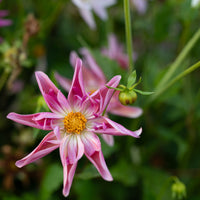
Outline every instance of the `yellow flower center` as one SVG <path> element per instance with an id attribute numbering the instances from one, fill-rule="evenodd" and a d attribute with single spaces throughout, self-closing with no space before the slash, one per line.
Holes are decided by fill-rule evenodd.
<path id="1" fill-rule="evenodd" d="M 70 133 L 74 133 L 79 134 L 85 129 L 87 120 L 83 114 L 79 112 L 70 112 L 66 117 L 65 115 L 64 122 L 64 126 L 67 132 Z"/>

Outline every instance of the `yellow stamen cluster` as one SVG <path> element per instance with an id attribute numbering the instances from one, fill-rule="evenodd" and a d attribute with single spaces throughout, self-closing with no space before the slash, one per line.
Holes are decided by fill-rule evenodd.
<path id="1" fill-rule="evenodd" d="M 85 129 L 87 120 L 83 114 L 79 112 L 70 112 L 66 117 L 65 115 L 64 122 L 64 126 L 67 132 L 70 133 L 74 133 L 79 134 Z"/>

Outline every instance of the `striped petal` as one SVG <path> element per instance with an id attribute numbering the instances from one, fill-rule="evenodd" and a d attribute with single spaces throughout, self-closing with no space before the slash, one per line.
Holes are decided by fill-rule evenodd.
<path id="1" fill-rule="evenodd" d="M 58 115 L 54 113 L 51 113 L 45 112 L 43 113 L 39 113 L 26 115 L 22 115 L 15 113 L 9 113 L 7 117 L 7 118 L 19 123 L 25 125 L 40 129 L 45 130 L 52 130 L 54 126 L 62 120 L 62 118 Z"/>
<path id="2" fill-rule="evenodd" d="M 60 146 L 60 155 L 63 167 L 63 173 L 64 177 L 63 182 L 63 194 L 64 196 L 68 196 L 71 186 L 76 168 L 78 160 L 81 158 L 84 152 L 84 147 L 82 142 L 79 136 L 75 135 L 68 135 L 63 138 L 63 139 Z"/>
<path id="3" fill-rule="evenodd" d="M 102 113 L 106 107 L 109 103 L 113 94 L 114 90 L 115 89 L 110 89 L 105 86 L 103 86 L 94 93 L 91 95 L 91 99 L 92 98 L 99 102 L 99 110 L 97 114 L 102 114 Z M 114 77 L 105 85 L 112 87 L 117 87 L 121 78 L 121 76 L 119 75 Z"/>
<path id="4" fill-rule="evenodd" d="M 51 110 L 52 112 L 57 113 L 63 115 L 65 115 L 68 110 L 70 110 L 70 108 L 68 102 L 64 96 L 61 92 L 53 83 L 48 77 L 47 75 L 42 72 L 39 72 L 39 71 L 34 74 L 36 74 L 36 78 L 41 92 L 48 106 Z"/>
<path id="5" fill-rule="evenodd" d="M 22 159 L 17 161 L 16 164 L 16 166 L 21 168 L 22 167 L 39 159 L 43 157 L 48 154 L 54 150 L 59 147 L 60 144 L 55 135 L 54 132 L 51 132 L 46 135 L 38 146 L 28 155 Z"/>
<path id="6" fill-rule="evenodd" d="M 74 105 L 75 101 L 76 100 L 77 96 L 81 98 L 87 95 L 86 94 L 84 87 L 83 81 L 82 66 L 82 61 L 79 59 L 77 59 L 76 62 L 75 70 L 72 82 L 71 88 L 68 95 L 68 99 L 71 106 Z"/>
<path id="7" fill-rule="evenodd" d="M 106 117 L 102 117 L 101 125 L 100 127 L 99 123 L 95 130 L 96 133 L 99 133 L 111 135 L 122 136 L 127 135 L 138 138 L 142 132 L 142 128 L 139 129 L 135 131 L 131 131 L 127 129 L 123 126 L 113 121 Z"/>
<path id="8" fill-rule="evenodd" d="M 83 135 L 82 135 L 81 139 L 84 145 L 85 153 L 86 156 L 92 163 L 96 168 L 100 174 L 101 174 L 102 178 L 108 181 L 112 181 L 113 180 L 112 176 L 109 171 L 105 162 L 102 151 L 101 150 L 101 145 L 99 139 L 95 134 L 91 133 L 87 133 Z"/>

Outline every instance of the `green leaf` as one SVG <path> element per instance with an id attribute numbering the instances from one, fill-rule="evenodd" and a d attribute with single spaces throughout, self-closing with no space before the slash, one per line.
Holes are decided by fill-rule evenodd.
<path id="1" fill-rule="evenodd" d="M 137 89 L 133 89 L 134 91 L 140 94 L 145 95 L 150 95 L 154 93 L 155 92 L 151 92 L 143 91 Z"/>
<path id="2" fill-rule="evenodd" d="M 77 175 L 78 178 L 83 179 L 88 179 L 95 178 L 100 176 L 98 172 L 94 166 L 93 165 L 89 165 L 83 170 L 84 171 Z"/>
<path id="3" fill-rule="evenodd" d="M 41 195 L 41 199 L 44 200 L 49 199 L 49 198 L 53 192 L 59 188 L 62 183 L 63 179 L 63 174 L 61 165 L 55 164 L 53 164 L 48 167 L 44 175 L 41 185 L 41 191 L 40 189 Z"/>
<path id="4" fill-rule="evenodd" d="M 136 76 L 137 78 L 136 71 L 135 70 L 129 75 L 127 83 L 127 88 L 130 88 L 136 81 Z"/>

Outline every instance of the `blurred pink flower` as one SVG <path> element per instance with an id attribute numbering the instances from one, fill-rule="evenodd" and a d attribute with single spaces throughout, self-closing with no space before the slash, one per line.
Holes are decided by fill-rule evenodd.
<path id="1" fill-rule="evenodd" d="M 102 54 L 108 57 L 113 60 L 116 60 L 121 67 L 125 69 L 128 69 L 128 64 L 129 60 L 128 59 L 128 55 L 124 53 L 124 49 L 123 45 L 119 43 L 115 35 L 114 34 L 110 34 L 108 38 L 108 48 L 104 47 L 102 50 Z"/>
<path id="2" fill-rule="evenodd" d="M 13 21 L 6 19 L 4 19 L 2 18 L 8 15 L 8 11 L 4 10 L 0 10 L 0 27 L 10 26 L 12 22 Z M 0 36 L 0 41 L 1 43 L 2 39 Z M 0 0 L 0 4 L 1 2 L 3 0 Z"/>
<path id="3" fill-rule="evenodd" d="M 100 88 L 106 85 L 106 78 L 104 74 L 100 68 L 97 64 L 92 56 L 86 48 L 82 48 L 80 51 L 83 56 L 83 77 L 88 77 L 84 79 L 84 83 L 86 91 L 89 95 L 91 95 Z M 118 96 L 119 92 L 115 92 L 107 108 L 107 113 L 109 113 L 122 116 L 131 118 L 135 118 L 139 117 L 142 113 L 142 109 L 138 107 L 129 106 L 125 106 L 120 103 L 118 99 Z M 65 78 L 57 73 L 55 75 L 56 79 L 61 86 L 67 91 L 69 91 L 71 87 L 72 81 L 69 79 Z M 112 146 L 114 142 L 113 136 L 109 135 L 102 135 L 103 138 L 107 143 L 108 144 Z M 74 52 L 72 52 L 70 56 L 70 61 L 72 66 L 75 66 L 75 62 L 78 57 L 78 55 Z"/>
<path id="4" fill-rule="evenodd" d="M 81 15 L 85 21 L 89 26 L 91 29 L 95 29 L 96 27 L 96 25 L 93 17 L 92 10 L 94 10 L 94 11 L 102 20 L 106 20 L 108 18 L 106 10 L 106 8 L 115 4 L 116 2 L 116 0 L 98 0 L 100 1 L 94 0 L 72 0 L 72 1 L 79 9 L 79 11 Z"/>
<path id="5" fill-rule="evenodd" d="M 139 137 L 142 131 L 142 129 L 133 132 L 119 124 L 102 115 L 102 113 L 108 104 L 113 93 L 113 90 L 104 86 L 89 96 L 85 90 L 83 85 L 82 63 L 80 59 L 77 59 L 71 87 L 67 99 L 65 97 L 50 80 L 47 75 L 42 72 L 36 72 L 36 78 L 41 92 L 49 108 L 53 112 L 45 112 L 27 115 L 22 115 L 14 113 L 10 113 L 7 117 L 12 120 L 22 124 L 37 128 L 44 130 L 53 130 L 46 135 L 38 146 L 28 155 L 22 159 L 16 162 L 16 166 L 22 167 L 48 154 L 59 147 L 60 151 L 60 156 L 63 167 L 63 195 L 68 196 L 75 172 L 78 161 L 84 154 L 94 165 L 105 180 L 109 181 L 113 180 L 105 162 L 104 157 L 102 153 L 100 141 L 96 133 L 112 135 L 127 135 L 135 137 Z M 120 80 L 121 76 L 115 76 L 106 84 L 115 88 Z"/>
<path id="6" fill-rule="evenodd" d="M 131 0 L 132 3 L 134 7 L 135 7 L 139 14 L 144 14 L 146 12 L 147 8 L 147 0 Z"/>

